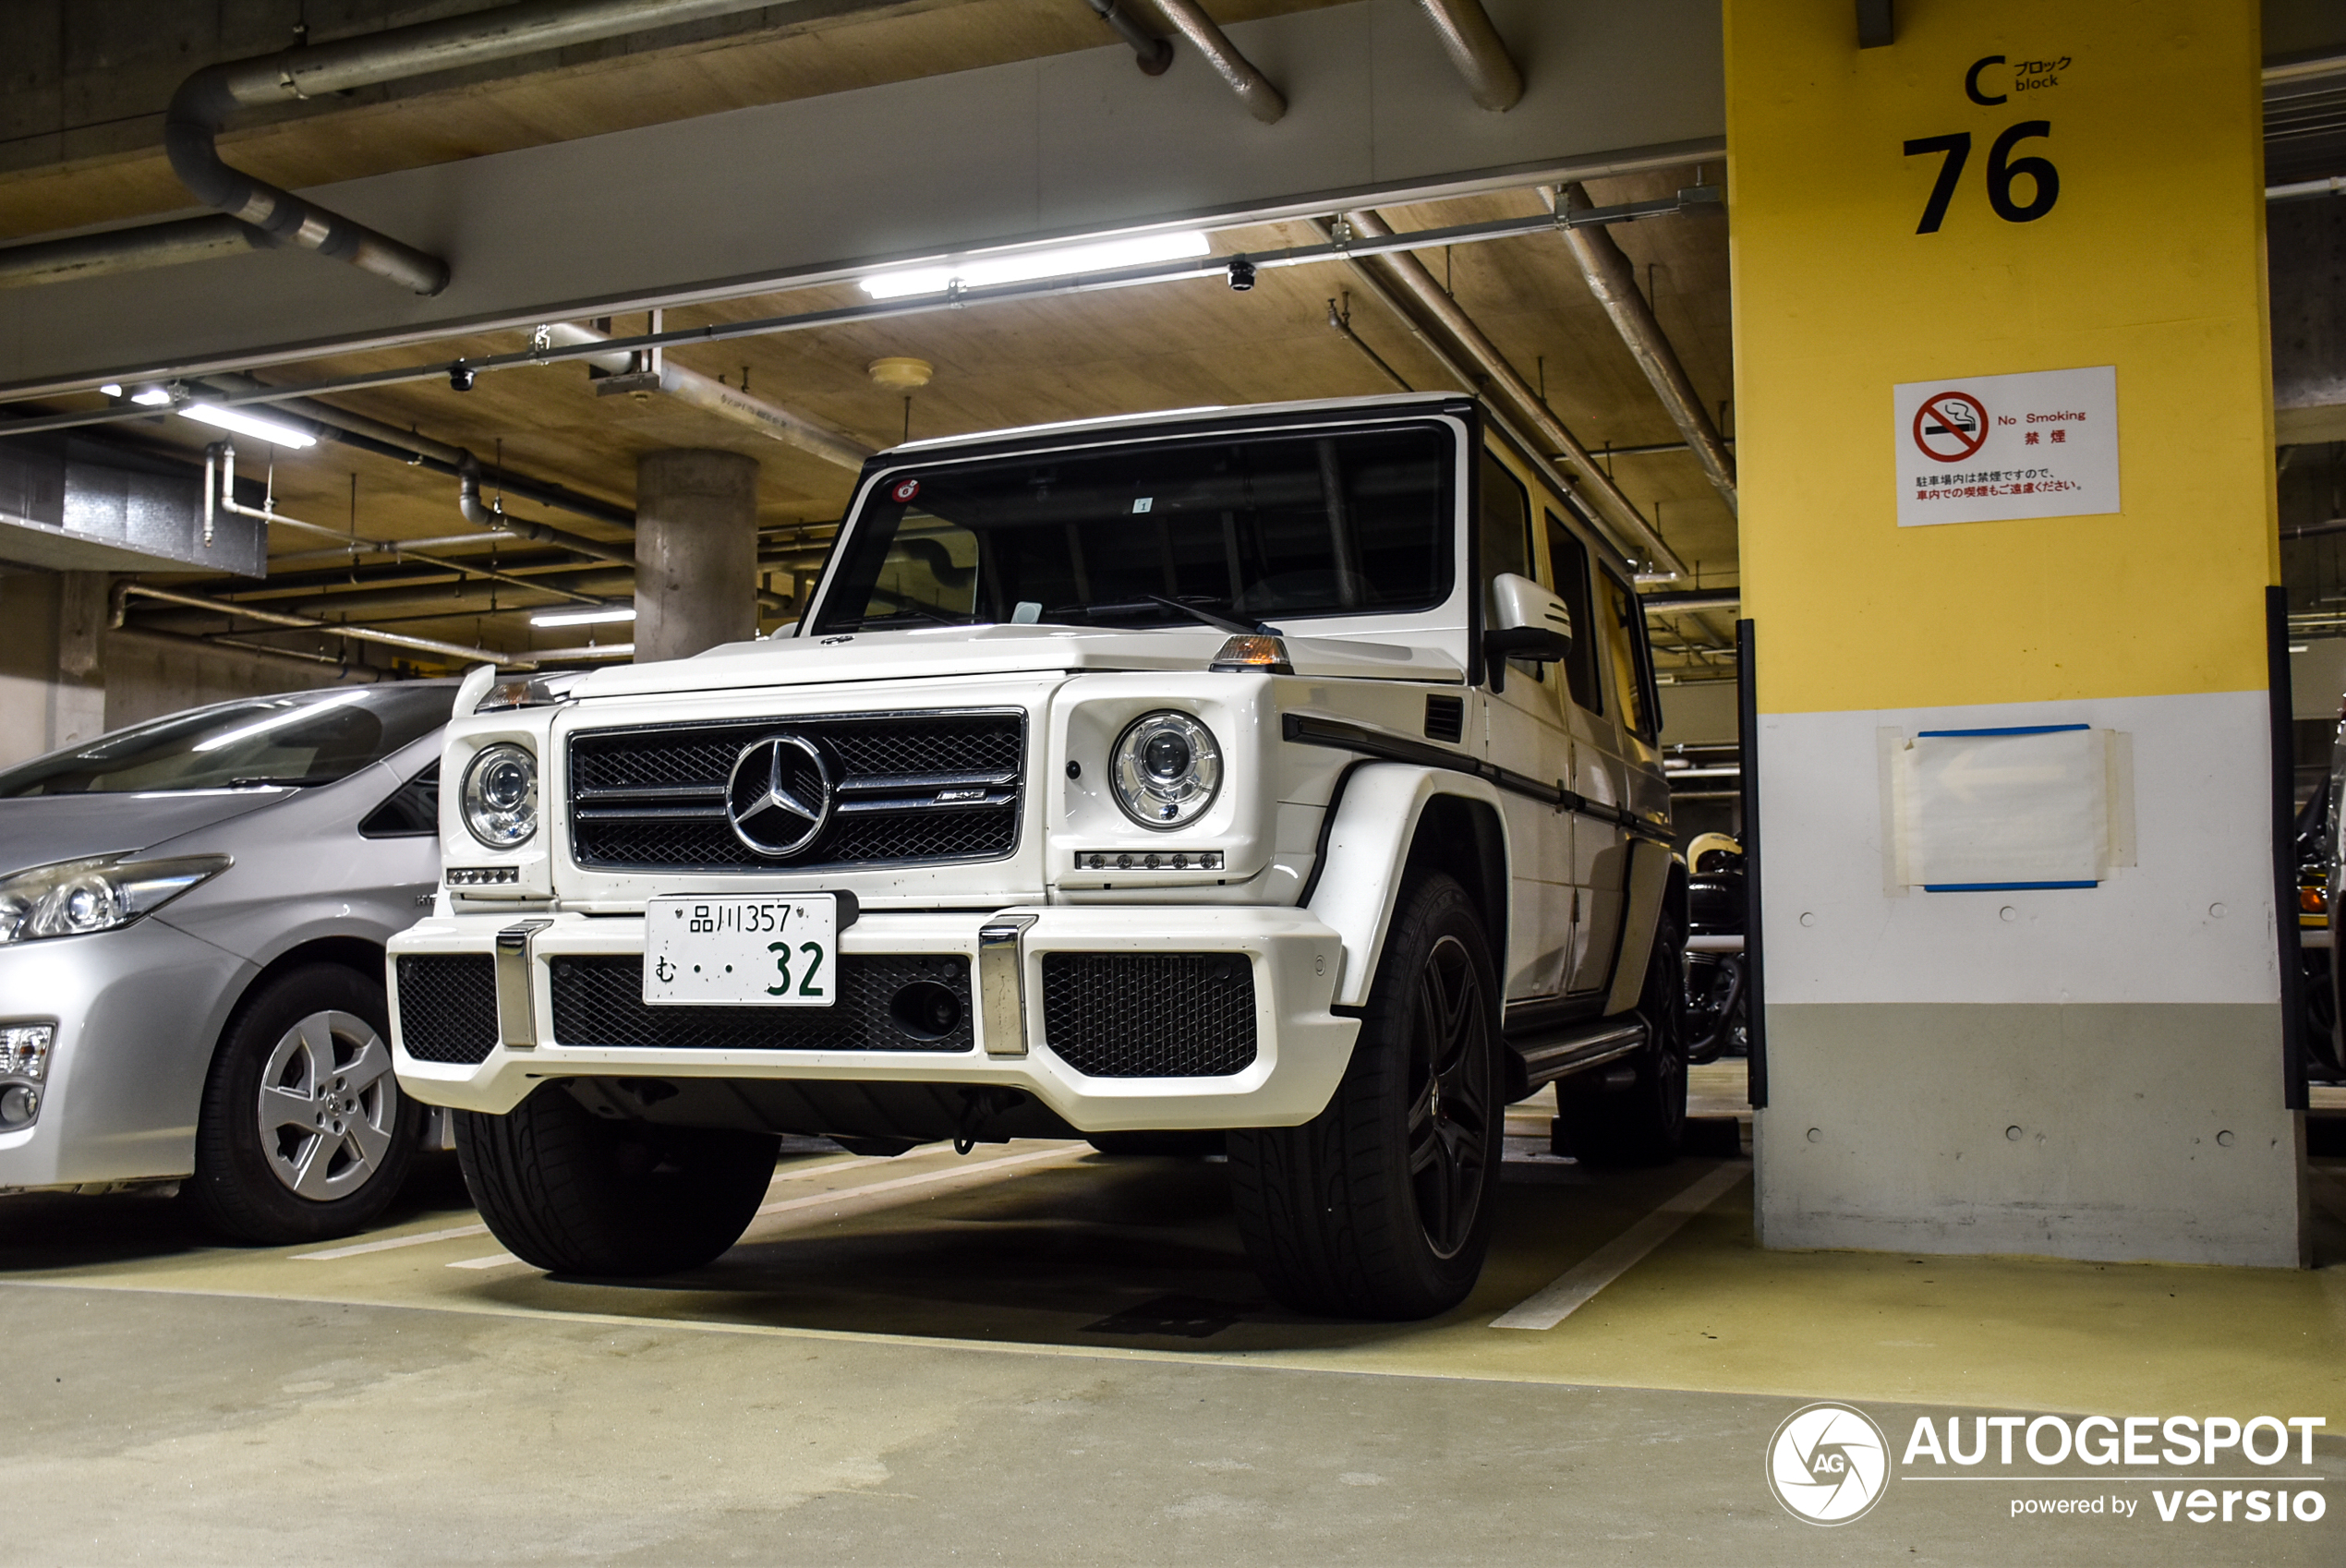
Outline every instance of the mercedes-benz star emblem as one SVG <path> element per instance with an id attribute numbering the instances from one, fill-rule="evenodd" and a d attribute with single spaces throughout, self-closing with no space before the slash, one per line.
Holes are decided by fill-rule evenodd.
<path id="1" fill-rule="evenodd" d="M 829 820 L 833 801 L 833 781 L 829 766 L 814 743 L 799 735 L 784 734 L 764 738 L 744 748 L 734 763 L 727 786 L 727 814 L 737 838 L 761 856 L 779 859 L 792 856 L 812 844 Z"/>

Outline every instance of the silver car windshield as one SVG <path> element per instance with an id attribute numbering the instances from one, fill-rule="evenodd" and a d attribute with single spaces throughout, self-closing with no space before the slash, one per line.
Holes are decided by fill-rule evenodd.
<path id="1" fill-rule="evenodd" d="M 337 781 L 431 732 L 449 719 L 455 690 L 453 684 L 397 684 L 280 694 L 230 702 L 168 716 L 103 736 L 85 746 L 39 758 L 0 775 L 0 798 L 201 790 L 262 785 L 320 785 Z"/>
<path id="2" fill-rule="evenodd" d="M 840 565 L 811 632 L 817 633 L 938 624 L 1004 623 L 1167 625 L 1223 617 L 1241 626 L 1267 617 L 1326 616 L 1426 609 L 1447 598 L 1452 583 L 1452 473 L 1455 440 L 1445 427 L 1385 425 L 1368 431 L 1179 440 L 941 465 L 883 479 L 851 525 Z"/>

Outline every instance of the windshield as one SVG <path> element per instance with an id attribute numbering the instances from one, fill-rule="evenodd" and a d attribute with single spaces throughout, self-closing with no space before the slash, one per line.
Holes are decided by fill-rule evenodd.
<path id="1" fill-rule="evenodd" d="M 44 757 L 0 774 L 0 798 L 139 791 L 187 790 L 266 784 L 319 785 L 334 782 L 425 736 L 447 721 L 455 697 L 453 684 L 396 684 L 281 694 L 225 703 L 171 715 L 103 736 L 85 746 Z"/>
<path id="2" fill-rule="evenodd" d="M 1239 622 L 1430 609 L 1448 598 L 1453 583 L 1453 434 L 1445 426 L 1393 425 L 1351 433 L 1211 440 L 976 462 L 899 476 L 873 490 L 855 525 L 812 633 L 1002 622 L 1151 625 L 1193 622 L 1166 598 Z"/>

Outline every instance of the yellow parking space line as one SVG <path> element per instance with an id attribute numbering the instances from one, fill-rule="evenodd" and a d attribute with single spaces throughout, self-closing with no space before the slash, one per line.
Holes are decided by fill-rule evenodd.
<path id="1" fill-rule="evenodd" d="M 1089 1151 L 1079 1146 L 1062 1146 L 764 1204 L 752 1220 L 780 1213 L 828 1207 L 840 1215 L 888 1205 L 869 1203 L 872 1197 L 1073 1156 Z M 449 1262 L 448 1268 L 480 1271 L 524 1263 L 511 1252 L 502 1252 Z M 849 1159 L 782 1173 L 775 1183 L 794 1176 L 808 1176 L 864 1164 L 860 1159 Z M 485 1234 L 486 1225 L 441 1235 Z"/>
<path id="2" fill-rule="evenodd" d="M 489 1234 L 487 1224 L 475 1224 L 292 1255 L 291 1260 L 327 1261 L 422 1245 L 445 1240 Z"/>
<path id="3" fill-rule="evenodd" d="M 1088 1146 L 1061 1144 L 1048 1149 L 944 1168 L 799 1198 L 770 1202 L 758 1209 L 753 1221 L 780 1213 L 830 1205 L 859 1204 L 868 1197 L 999 1171 L 1090 1152 Z"/>
<path id="4" fill-rule="evenodd" d="M 1551 1330 L 1623 1274 L 1747 1176 L 1753 1167 L 1747 1162 L 1723 1163 L 1692 1183 L 1544 1288 L 1491 1321 L 1492 1329 Z"/>

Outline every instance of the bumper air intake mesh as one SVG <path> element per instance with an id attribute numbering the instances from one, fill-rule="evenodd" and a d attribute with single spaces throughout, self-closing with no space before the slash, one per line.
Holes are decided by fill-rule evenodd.
<path id="1" fill-rule="evenodd" d="M 1183 1078 L 1228 1076 L 1242 1071 L 1257 1059 L 1254 983 L 1251 962 L 1244 955 L 1226 953 L 1179 954 L 1046 952 L 1042 959 L 1045 1036 L 1050 1051 L 1088 1078 Z"/>
<path id="2" fill-rule="evenodd" d="M 493 959 L 487 955 L 400 956 L 396 964 L 400 1015 L 400 1042 L 410 1056 L 421 1062 L 475 1066 L 485 1060 L 499 1041 Z"/>

